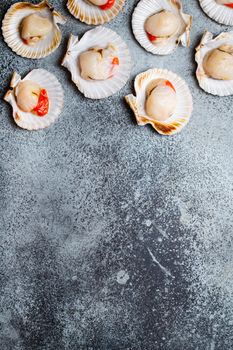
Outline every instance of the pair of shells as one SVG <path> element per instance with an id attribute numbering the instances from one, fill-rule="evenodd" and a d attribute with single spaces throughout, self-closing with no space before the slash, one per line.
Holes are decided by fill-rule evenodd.
<path id="1" fill-rule="evenodd" d="M 12 106 L 13 112 L 13 116 L 14 120 L 19 127 L 29 130 L 35 130 L 42 129 L 47 127 L 55 121 L 58 117 L 63 107 L 63 90 L 60 84 L 55 76 L 49 72 L 43 69 L 34 69 L 27 75 L 22 80 L 18 73 L 14 73 L 10 84 L 10 88 L 4 97 L 4 100 L 8 102 Z M 17 90 L 20 83 L 27 81 L 38 84 L 42 88 L 46 90 L 48 96 L 49 102 L 49 109 L 47 114 L 43 117 L 39 117 L 33 113 L 29 112 L 25 112 L 20 109 L 17 103 Z"/>
<path id="2" fill-rule="evenodd" d="M 119 14 L 122 9 L 124 5 L 126 0 L 117 0 L 113 1 L 113 5 L 108 9 L 102 9 L 98 6 L 93 3 L 99 4 L 105 3 L 104 4 L 108 3 L 108 0 L 104 1 L 78 0 L 68 0 L 67 5 L 68 9 L 73 16 L 83 22 L 90 25 L 101 25 L 110 21 Z"/>
<path id="3" fill-rule="evenodd" d="M 159 55 L 166 55 L 172 53 L 180 43 L 187 48 L 190 44 L 190 31 L 192 20 L 192 16 L 184 13 L 183 12 L 182 4 L 180 0 L 141 0 L 135 9 L 133 14 L 132 23 L 133 32 L 135 37 L 142 47 L 143 47 L 149 52 Z M 148 36 L 147 29 L 152 29 L 154 32 L 150 33 L 157 38 L 152 43 Z"/>
<path id="4" fill-rule="evenodd" d="M 127 95 L 125 98 L 135 115 L 138 125 L 144 125 L 149 124 L 159 133 L 165 135 L 174 135 L 183 129 L 190 119 L 193 107 L 192 97 L 189 89 L 184 80 L 174 73 L 170 71 L 162 69 L 152 69 L 140 74 L 136 77 L 134 85 L 136 96 L 132 95 Z M 150 101 L 151 92 L 156 85 L 163 87 L 158 90 L 158 94 L 156 97 L 156 90 L 154 97 Z M 159 111 L 161 117 L 161 113 L 167 114 L 167 118 L 157 118 L 155 114 Z"/>
<path id="5" fill-rule="evenodd" d="M 201 6 L 203 10 L 209 17 L 213 19 L 217 22 L 223 24 L 233 26 L 233 0 L 199 0 Z"/>
<path id="6" fill-rule="evenodd" d="M 198 66 L 197 69 L 196 74 L 200 87 L 207 92 L 214 95 L 223 96 L 233 95 L 233 32 L 224 32 L 219 35 L 215 38 L 212 33 L 206 32 L 203 36 L 201 41 L 199 45 L 196 49 L 196 53 L 195 58 Z"/>
<path id="7" fill-rule="evenodd" d="M 99 26 L 98 28 L 91 30 L 84 35 L 80 41 L 77 37 L 71 35 L 68 44 L 68 48 L 62 64 L 70 70 L 73 80 L 81 92 L 87 97 L 95 99 L 105 98 L 113 94 L 122 88 L 129 78 L 131 67 L 131 58 L 127 47 L 123 40 L 113 31 Z M 4 98 L 13 107 L 13 117 L 16 123 L 22 128 L 30 130 L 35 130 L 47 127 L 56 120 L 62 109 L 63 103 L 63 91 L 61 86 L 55 76 L 43 69 L 37 69 L 32 71 L 23 79 L 15 72 L 10 85 L 11 89 L 6 94 Z M 100 42 L 103 47 L 107 47 L 110 43 L 117 48 L 117 55 L 120 63 L 115 75 L 106 80 L 95 81 L 83 79 L 80 72 L 79 59 L 80 54 L 88 50 L 93 47 L 99 46 Z M 19 82 L 28 80 L 36 83 L 47 91 L 49 99 L 49 111 L 47 115 L 42 118 L 37 117 L 36 114 L 23 112 L 19 107 L 17 103 L 16 90 Z"/>
<path id="8" fill-rule="evenodd" d="M 5 16 L 2 25 L 2 30 L 4 39 L 10 48 L 20 56 L 33 59 L 37 59 L 45 57 L 52 53 L 60 44 L 62 36 L 58 24 L 64 24 L 66 19 L 58 12 L 54 10 L 47 0 L 45 0 L 36 5 L 26 2 L 20 2 L 15 4 L 10 7 Z M 42 34 L 45 29 L 45 18 L 51 29 L 44 39 L 37 42 L 36 45 L 32 46 L 27 45 L 22 39 L 20 33 L 22 21 L 30 15 L 38 15 L 37 20 L 42 23 L 38 23 L 38 29 Z M 32 19 L 34 22 L 35 18 Z"/>

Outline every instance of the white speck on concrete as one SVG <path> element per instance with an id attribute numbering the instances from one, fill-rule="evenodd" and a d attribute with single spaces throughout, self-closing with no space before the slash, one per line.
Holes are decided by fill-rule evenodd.
<path id="1" fill-rule="evenodd" d="M 152 221 L 148 219 L 145 221 L 145 225 L 148 227 L 150 227 L 152 225 Z"/>
<path id="2" fill-rule="evenodd" d="M 128 273 L 126 271 L 122 270 L 120 270 L 117 274 L 117 282 L 122 285 L 125 285 L 129 279 L 130 278 Z"/>

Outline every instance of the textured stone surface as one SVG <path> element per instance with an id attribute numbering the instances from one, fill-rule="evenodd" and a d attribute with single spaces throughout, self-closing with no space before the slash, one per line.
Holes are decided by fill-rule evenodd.
<path id="1" fill-rule="evenodd" d="M 10 107 L 1 100 L 0 117 L 0 167 L 0 219 L 1 223 L 0 246 L 0 350 L 76 350 L 81 349 L 132 350 L 224 350 L 233 349 L 233 253 L 232 249 L 233 199 L 233 124 L 232 97 L 220 98 L 209 95 L 200 90 L 195 79 L 194 48 L 206 28 L 217 34 L 222 30 L 229 29 L 210 20 L 201 10 L 197 0 L 183 1 L 186 12 L 194 16 L 191 49 L 180 48 L 168 57 L 156 57 L 144 51 L 134 39 L 130 27 L 131 14 L 137 1 L 128 0 L 123 12 L 109 26 L 124 37 L 130 47 L 134 62 L 131 79 L 140 72 L 154 66 L 168 68 L 182 76 L 192 89 L 195 110 L 188 126 L 179 135 L 168 138 L 159 136 L 149 127 L 139 127 L 123 99 L 124 95 L 131 92 L 131 81 L 116 96 L 100 101 L 92 101 L 84 98 L 71 82 L 69 73 L 60 66 L 69 33 L 82 34 L 90 28 L 74 19 L 66 10 L 65 1 L 56 0 L 52 3 L 67 17 L 68 22 L 63 29 L 63 41 L 61 47 L 49 57 L 36 61 L 20 58 L 8 49 L 1 36 L 0 55 L 1 98 L 7 88 L 13 69 L 23 74 L 36 67 L 47 68 L 59 78 L 66 92 L 64 110 L 58 121 L 46 131 L 28 132 L 17 127 L 12 120 Z M 14 1 L 2 0 L 0 6 L 1 19 L 8 8 Z"/>

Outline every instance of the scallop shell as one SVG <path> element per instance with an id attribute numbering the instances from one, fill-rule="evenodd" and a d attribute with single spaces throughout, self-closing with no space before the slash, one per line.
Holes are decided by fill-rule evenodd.
<path id="1" fill-rule="evenodd" d="M 177 75 L 172 72 L 165 69 L 151 69 L 147 71 L 140 74 L 136 77 L 134 85 L 136 94 L 136 97 L 132 94 L 125 97 L 128 104 L 129 104 L 135 115 L 138 125 L 144 125 L 149 124 L 159 133 L 165 135 L 172 135 L 178 133 L 188 122 L 191 116 L 192 111 L 193 107 L 192 97 L 189 89 L 187 85 L 184 80 Z M 156 121 L 150 117 L 146 115 L 145 107 L 146 97 L 146 91 L 148 84 L 152 81 L 158 79 L 165 79 L 171 82 L 175 89 L 177 94 L 177 105 L 175 110 L 172 116 L 163 122 Z"/>
<path id="2" fill-rule="evenodd" d="M 217 22 L 223 24 L 233 26 L 233 9 L 219 4 L 214 0 L 199 0 L 202 8 L 205 13 L 211 18 Z"/>
<path id="3" fill-rule="evenodd" d="M 62 36 L 58 24 L 64 24 L 65 20 L 63 16 L 58 12 L 54 10 L 48 2 L 45 0 L 36 5 L 26 2 L 20 2 L 16 3 L 10 7 L 5 16 L 2 25 L 2 30 L 4 39 L 10 48 L 16 53 L 21 56 L 33 59 L 37 59 L 45 57 L 52 53 L 60 44 Z M 53 29 L 51 33 L 43 40 L 37 43 L 36 46 L 29 46 L 24 44 L 20 36 L 19 27 L 22 20 L 27 16 L 34 13 L 40 14 L 44 17 L 49 18 L 53 23 Z"/>
<path id="4" fill-rule="evenodd" d="M 233 32 L 224 32 L 219 35 L 215 38 L 211 32 L 206 32 L 203 36 L 199 45 L 196 49 L 196 53 L 195 58 L 198 66 L 196 72 L 196 76 L 198 80 L 200 87 L 207 92 L 214 95 L 223 96 L 228 96 L 233 94 L 233 80 L 227 80 L 229 81 L 213 79 L 207 76 L 203 68 L 203 60 L 206 54 L 210 51 L 223 45 L 233 45 Z"/>
<path id="5" fill-rule="evenodd" d="M 61 64 L 64 66 L 71 72 L 71 76 L 73 81 L 81 92 L 87 97 L 93 99 L 100 99 L 108 97 L 112 95 L 121 89 L 125 85 L 129 78 L 131 69 L 131 59 L 129 51 L 125 43 L 118 34 L 111 30 L 103 27 L 99 27 L 86 32 L 79 42 L 78 36 L 71 35 L 68 42 L 67 52 Z M 80 70 L 78 62 L 78 58 L 81 53 L 88 50 L 90 48 L 98 46 L 104 48 L 111 43 L 117 48 L 120 64 L 115 75 L 111 78 L 102 81 L 91 81 L 83 79 L 80 74 Z"/>
<path id="6" fill-rule="evenodd" d="M 49 72 L 43 69 L 34 69 L 22 79 L 18 73 L 14 72 L 11 81 L 10 86 L 10 90 L 5 94 L 4 99 L 6 101 L 12 106 L 13 110 L 13 117 L 15 121 L 18 126 L 24 129 L 31 130 L 35 130 L 42 129 L 47 127 L 55 121 L 58 117 L 63 107 L 63 90 L 61 85 L 55 76 Z M 43 117 L 39 117 L 32 113 L 27 113 L 20 110 L 17 104 L 14 90 L 19 83 L 25 80 L 31 80 L 38 83 L 42 87 L 46 89 L 49 97 L 49 110 L 48 114 Z"/>
<path id="7" fill-rule="evenodd" d="M 147 51 L 157 55 L 166 55 L 171 53 L 175 50 L 179 43 L 186 47 L 190 46 L 190 30 L 192 22 L 192 16 L 183 13 L 182 4 L 180 0 L 141 0 L 135 9 L 133 14 L 132 21 L 132 26 L 134 35 L 136 39 Z M 152 44 L 149 40 L 144 27 L 146 19 L 162 10 L 166 10 L 171 12 L 180 16 L 183 21 L 183 25 L 175 35 L 166 40 L 166 42 L 162 44 Z"/>
<path id="8" fill-rule="evenodd" d="M 124 5 L 126 0 L 115 0 L 115 2 L 111 9 L 107 10 L 101 10 L 101 9 L 85 0 L 68 0 L 67 5 L 68 9 L 73 16 L 83 22 L 90 25 L 98 25 L 106 23 L 111 21 L 113 18 L 117 16 L 122 9 Z"/>

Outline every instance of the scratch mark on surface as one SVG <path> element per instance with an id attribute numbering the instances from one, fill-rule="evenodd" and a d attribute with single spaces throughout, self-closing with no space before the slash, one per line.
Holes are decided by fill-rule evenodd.
<path id="1" fill-rule="evenodd" d="M 154 263 L 156 263 L 160 268 L 163 272 L 164 274 L 172 278 L 176 278 L 169 272 L 171 271 L 167 270 L 164 266 L 163 267 L 155 257 L 149 248 L 147 248 L 150 255 Z"/>
<path id="2" fill-rule="evenodd" d="M 210 350 L 215 350 L 215 342 L 213 338 L 211 341 L 210 348 Z"/>
<path id="3" fill-rule="evenodd" d="M 163 237 L 168 238 L 168 236 L 165 231 L 160 228 L 161 227 L 156 226 L 156 229 Z"/>

